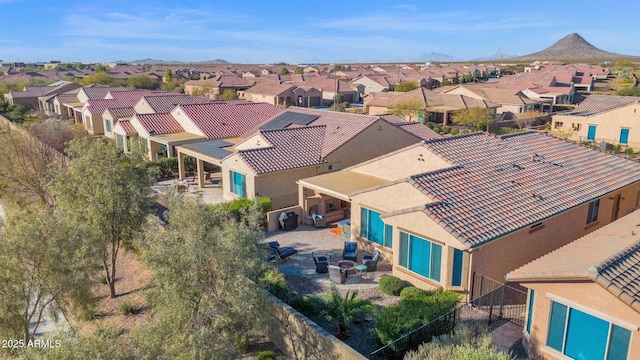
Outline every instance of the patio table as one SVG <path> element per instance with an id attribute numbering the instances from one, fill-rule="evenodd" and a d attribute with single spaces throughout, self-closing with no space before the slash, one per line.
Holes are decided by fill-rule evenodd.
<path id="1" fill-rule="evenodd" d="M 335 251 L 329 251 L 325 252 L 325 255 L 329 258 L 329 262 L 331 263 L 335 262 L 334 261 L 333 257 L 337 254 L 336 253 Z"/>

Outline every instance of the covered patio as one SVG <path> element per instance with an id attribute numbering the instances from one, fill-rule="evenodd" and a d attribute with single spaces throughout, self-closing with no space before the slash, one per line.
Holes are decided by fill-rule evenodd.
<path id="1" fill-rule="evenodd" d="M 212 140 L 183 145 L 175 147 L 178 159 L 178 165 L 179 179 L 184 180 L 186 175 L 185 156 L 189 156 L 195 159 L 196 163 L 196 171 L 195 175 L 196 183 L 199 188 L 212 187 L 217 187 L 222 188 L 222 172 L 221 161 L 227 156 L 235 152 L 234 145 L 241 140 L 237 138 L 222 140 Z"/>
<path id="2" fill-rule="evenodd" d="M 344 224 L 349 224 L 348 220 L 351 216 L 351 200 L 350 195 L 370 188 L 388 183 L 388 180 L 351 171 L 343 170 L 304 179 L 298 180 L 300 198 L 299 203 L 302 207 L 302 212 L 304 215 L 302 221 L 307 224 L 314 224 L 314 219 L 313 214 L 316 214 L 324 220 L 325 225 L 335 222 L 340 222 L 344 231 Z"/>
<path id="3" fill-rule="evenodd" d="M 153 131 L 150 131 L 149 144 L 150 154 L 153 155 L 152 159 L 157 160 L 164 157 L 176 157 L 176 146 L 189 144 L 206 141 L 206 137 L 192 133 L 184 132 L 164 134 L 157 134 Z"/>

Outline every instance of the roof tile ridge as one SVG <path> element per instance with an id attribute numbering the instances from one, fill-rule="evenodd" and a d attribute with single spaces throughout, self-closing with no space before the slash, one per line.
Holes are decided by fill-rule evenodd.
<path id="1" fill-rule="evenodd" d="M 593 268 L 597 273 L 599 273 L 610 265 L 634 252 L 640 252 L 640 239 L 637 239 L 636 242 L 628 246 L 609 257 Z M 591 271 L 591 267 L 589 270 Z"/>
<path id="2" fill-rule="evenodd" d="M 259 132 L 262 133 L 270 133 L 286 131 L 301 131 L 306 129 L 310 129 L 313 130 L 319 128 L 326 128 L 326 125 L 312 125 L 308 126 L 296 127 L 291 127 L 275 129 L 260 129 Z"/>

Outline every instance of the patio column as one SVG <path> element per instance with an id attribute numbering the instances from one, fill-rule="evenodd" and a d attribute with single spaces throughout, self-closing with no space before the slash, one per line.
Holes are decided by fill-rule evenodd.
<path id="1" fill-rule="evenodd" d="M 184 179 L 185 175 L 184 156 L 184 155 L 182 152 L 178 151 L 178 173 L 179 179 Z"/>
<path id="2" fill-rule="evenodd" d="M 205 187 L 204 182 L 204 161 L 200 159 L 196 159 L 197 164 L 197 168 L 198 184 L 200 188 L 204 188 Z"/>

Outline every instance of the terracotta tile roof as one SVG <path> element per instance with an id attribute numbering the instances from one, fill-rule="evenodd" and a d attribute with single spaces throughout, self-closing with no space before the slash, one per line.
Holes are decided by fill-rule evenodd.
<path id="1" fill-rule="evenodd" d="M 474 247 L 536 223 L 562 212 L 593 200 L 618 189 L 640 181 L 640 163 L 579 146 L 547 135 L 533 132 L 527 132 L 496 137 L 483 133 L 479 133 L 429 140 L 423 146 L 450 164 L 450 168 L 413 176 L 409 182 L 433 200 L 424 206 L 424 212 L 454 236 L 470 247 Z"/>
<path id="2" fill-rule="evenodd" d="M 398 127 L 415 135 L 424 140 L 428 140 L 442 137 L 437 133 L 423 124 L 418 122 L 405 122 L 397 124 Z"/>
<path id="3" fill-rule="evenodd" d="M 636 211 L 624 217 L 527 264 L 507 274 L 505 278 L 509 281 L 519 281 L 523 282 L 550 281 L 593 280 L 640 313 L 640 232 L 637 228 L 640 224 L 640 211 Z"/>
<path id="4" fill-rule="evenodd" d="M 121 107 L 119 108 L 106 108 L 105 112 L 109 112 L 114 119 L 128 118 L 134 116 L 136 113 L 133 107 Z"/>
<path id="5" fill-rule="evenodd" d="M 156 113 L 167 113 L 173 110 L 177 105 L 188 104 L 199 104 L 208 103 L 211 101 L 207 98 L 202 96 L 182 95 L 155 95 L 151 96 L 144 96 L 143 98 Z"/>
<path id="6" fill-rule="evenodd" d="M 263 81 L 257 83 L 252 87 L 246 90 L 245 89 L 245 93 L 254 94 L 277 95 L 276 96 L 288 91 L 292 90 L 296 86 L 289 84 L 284 84 L 277 81 Z"/>
<path id="7" fill-rule="evenodd" d="M 89 99 L 104 99 L 107 94 L 111 91 L 120 91 L 131 90 L 124 87 L 114 87 L 99 85 L 94 85 L 92 86 L 84 86 L 82 91 L 86 94 Z"/>
<path id="8" fill-rule="evenodd" d="M 115 99 L 89 99 L 85 105 L 90 114 L 95 115 L 102 115 L 107 107 L 119 107 L 125 106 L 129 105 L 125 103 L 121 103 Z"/>
<path id="9" fill-rule="evenodd" d="M 378 121 L 387 121 L 396 125 L 398 118 L 391 115 L 375 116 L 354 114 L 297 107 L 289 107 L 280 115 L 272 118 L 270 122 L 266 122 L 263 127 L 270 130 L 259 130 L 255 127 L 251 133 L 258 131 L 264 137 L 268 139 L 266 134 L 271 134 L 271 131 L 282 130 L 276 133 L 283 137 L 291 131 L 291 137 L 299 136 L 301 129 L 314 128 L 313 133 L 315 137 L 311 141 L 318 151 L 309 152 L 304 146 L 310 145 L 297 142 L 288 143 L 284 142 L 277 142 L 273 144 L 279 156 L 271 158 L 267 156 L 268 152 L 260 152 L 251 157 L 245 157 L 244 152 L 239 152 L 246 162 L 258 173 L 265 173 L 322 163 L 327 156 L 373 124 Z M 291 118 L 298 114 L 304 120 L 298 123 L 289 121 L 277 123 L 282 127 L 273 127 L 271 121 L 277 122 L 284 114 Z M 415 129 L 403 129 L 419 138 L 421 136 L 410 131 Z M 302 158 L 303 155 L 312 155 L 312 158 Z M 286 160 L 287 156 L 291 157 L 291 162 Z"/>
<path id="10" fill-rule="evenodd" d="M 595 95 L 589 95 L 572 111 L 563 115 L 587 116 L 592 115 L 626 106 L 630 104 L 640 102 L 640 97 L 630 96 Z"/>
<path id="11" fill-rule="evenodd" d="M 500 105 L 492 102 L 473 98 L 464 95 L 444 94 L 423 88 L 419 88 L 405 93 L 376 93 L 373 100 L 367 102 L 367 106 L 380 106 L 389 107 L 399 102 L 412 100 L 416 99 L 425 102 L 430 107 L 443 107 L 453 109 L 465 109 L 481 107 L 482 108 L 496 108 Z"/>
<path id="12" fill-rule="evenodd" d="M 126 135 L 130 135 L 137 134 L 137 132 L 131 123 L 130 120 L 120 120 L 116 125 L 116 126 L 120 126 L 122 128 Z"/>
<path id="13" fill-rule="evenodd" d="M 269 147 L 238 151 L 241 157 L 257 174 L 261 174 L 286 170 L 321 164 L 323 160 L 321 153 L 322 145 L 326 130 L 326 126 L 309 126 L 305 127 L 270 130 L 264 130 L 260 132 L 262 136 L 271 146 Z"/>
<path id="14" fill-rule="evenodd" d="M 211 139 L 219 139 L 233 137 L 237 137 L 245 133 L 251 129 L 264 123 L 271 118 L 282 112 L 281 108 L 264 103 L 217 102 L 202 104 L 188 104 L 178 106 L 185 114 L 200 130 L 206 136 Z"/>
<path id="15" fill-rule="evenodd" d="M 68 103 L 79 102 L 77 95 L 77 92 L 73 93 L 65 93 L 57 95 L 58 98 L 60 103 Z"/>
<path id="16" fill-rule="evenodd" d="M 173 133 L 184 132 L 184 129 L 182 127 L 171 114 L 167 113 L 156 113 L 152 114 L 136 114 L 132 120 L 136 119 L 147 132 L 155 131 L 155 135 L 169 134 Z"/>

